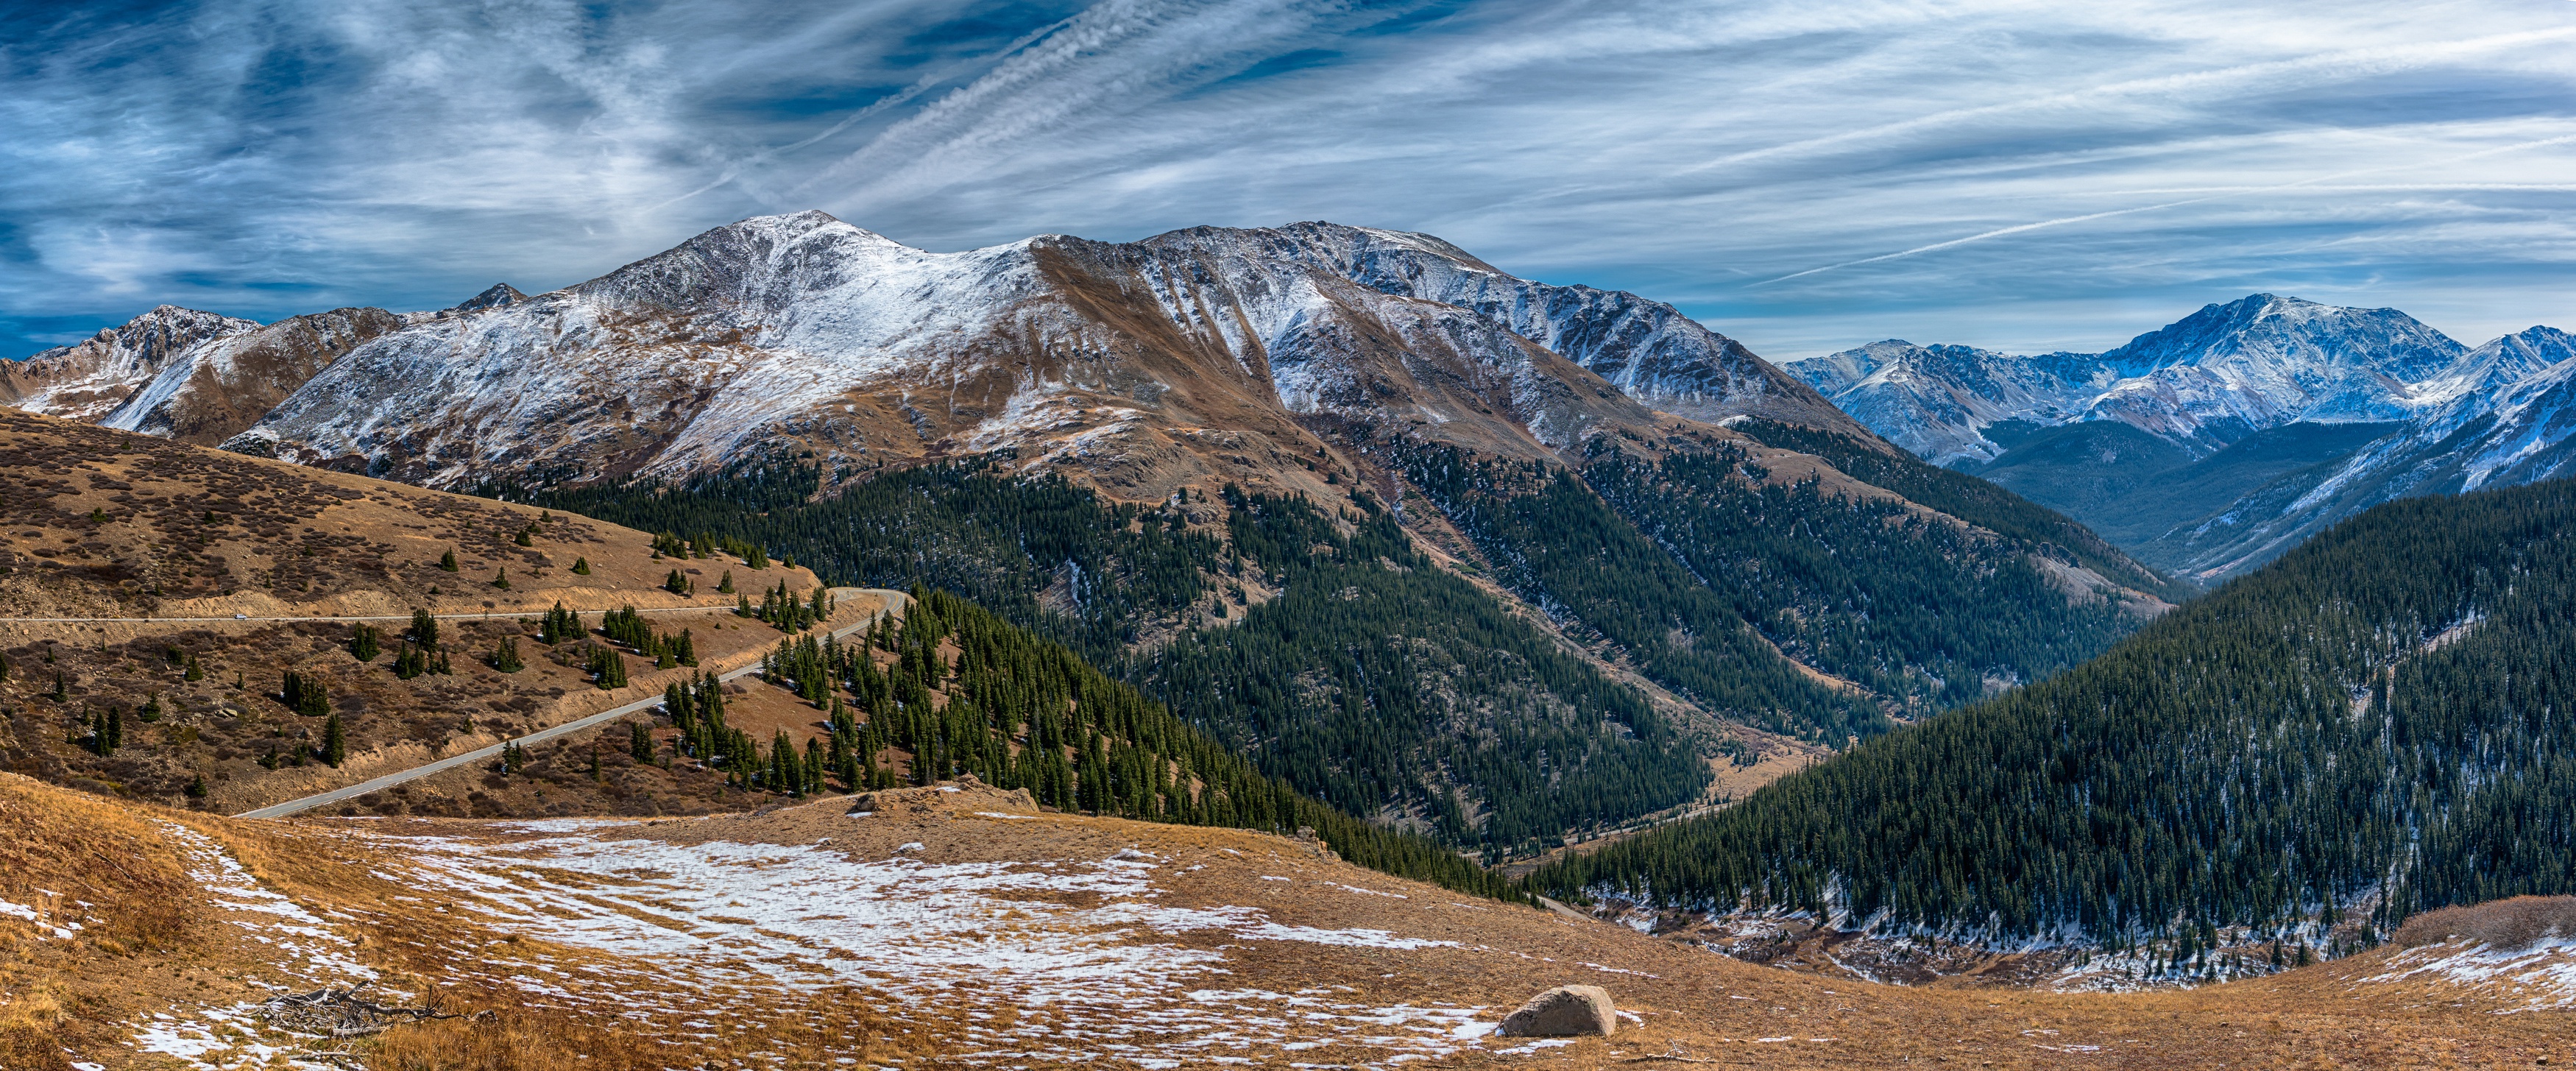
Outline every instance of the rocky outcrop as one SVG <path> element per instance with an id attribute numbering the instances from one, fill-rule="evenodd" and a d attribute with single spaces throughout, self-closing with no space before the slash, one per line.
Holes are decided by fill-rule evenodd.
<path id="1" fill-rule="evenodd" d="M 1499 1029 L 1500 1035 L 1512 1037 L 1610 1036 L 1616 1030 L 1616 1010 L 1609 994 L 1600 986 L 1574 985 L 1554 988 L 1537 994 L 1503 1019 Z"/>
<path id="2" fill-rule="evenodd" d="M 113 411 L 96 421 L 103 426 L 146 433 L 201 445 L 217 445 L 257 423 L 268 411 L 337 359 L 359 345 L 405 326 L 404 318 L 379 308 L 344 308 L 292 318 L 217 338 L 179 353 Z"/>
<path id="3" fill-rule="evenodd" d="M 259 323 L 164 304 L 78 344 L 47 350 L 23 361 L 0 361 L 0 402 L 31 412 L 87 422 L 97 422 L 127 403 L 141 388 L 209 343 L 259 329 Z"/>

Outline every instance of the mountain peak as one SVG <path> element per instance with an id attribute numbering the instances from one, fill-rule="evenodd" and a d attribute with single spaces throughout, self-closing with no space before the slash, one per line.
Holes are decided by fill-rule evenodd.
<path id="1" fill-rule="evenodd" d="M 526 300 L 526 295 L 506 283 L 497 283 L 474 296 L 444 311 L 451 313 L 466 313 L 515 304 Z"/>

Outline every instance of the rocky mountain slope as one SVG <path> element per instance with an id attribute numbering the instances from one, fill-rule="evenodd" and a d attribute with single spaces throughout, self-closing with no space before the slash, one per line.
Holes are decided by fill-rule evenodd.
<path id="1" fill-rule="evenodd" d="M 2357 509 L 2405 495 L 2522 482 L 2556 471 L 2549 388 L 2564 376 L 2551 370 L 2575 353 L 2563 332 L 2541 326 L 2469 349 L 2398 311 L 2340 308 L 2260 294 L 2201 311 L 2104 354 L 2009 355 L 1957 346 L 1922 347 L 1894 340 L 1786 365 L 1880 434 L 1930 460 L 1984 476 L 2083 520 L 2151 563 L 2209 581 L 2251 568 Z"/>
<path id="2" fill-rule="evenodd" d="M 730 224 L 599 279 L 487 312 L 425 324 L 364 348 L 287 400 L 241 440 L 284 457 L 447 487 L 499 474 L 559 483 L 704 473 L 748 452 L 787 445 L 851 467 L 1013 448 L 1027 467 L 1071 464 L 1125 496 L 1149 501 L 1212 475 L 1263 484 L 1322 444 L 1297 421 L 1336 418 L 1405 427 L 1484 451 L 1534 457 L 1610 426 L 1645 427 L 1651 412 L 1591 372 L 1604 370 L 1638 395 L 1711 416 L 1750 413 L 1848 427 L 1818 395 L 1668 307 L 1626 295 L 1517 281 L 1429 237 L 1311 223 L 1281 230 L 1177 232 L 1127 246 L 1052 235 L 950 255 L 910 249 L 817 212 Z"/>
<path id="3" fill-rule="evenodd" d="M 0 398 L 14 408 L 77 420 L 98 421 L 125 404 L 138 390 L 198 348 L 223 338 L 259 329 L 257 322 L 164 305 L 75 345 L 50 349 L 21 361 L 0 362 Z"/>

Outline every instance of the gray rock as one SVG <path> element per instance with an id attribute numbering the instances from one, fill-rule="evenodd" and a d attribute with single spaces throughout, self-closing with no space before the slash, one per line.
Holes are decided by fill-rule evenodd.
<path id="1" fill-rule="evenodd" d="M 1601 987 L 1585 985 L 1556 987 L 1534 996 L 1502 1021 L 1499 1033 L 1508 1037 L 1556 1037 L 1589 1035 L 1610 1036 L 1616 1029 L 1616 1012 L 1609 994 Z"/>

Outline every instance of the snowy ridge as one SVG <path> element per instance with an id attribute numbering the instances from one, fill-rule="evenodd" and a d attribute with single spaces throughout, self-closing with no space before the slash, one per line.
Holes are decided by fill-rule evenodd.
<path id="1" fill-rule="evenodd" d="M 1313 452 L 1301 418 L 1431 425 L 1458 442 L 1525 456 L 1574 444 L 1604 422 L 1642 426 L 1654 416 L 1592 372 L 1660 404 L 1856 427 L 1807 388 L 1666 306 L 1630 295 L 1517 281 L 1430 237 L 1311 223 L 1275 230 L 1192 229 L 1126 245 L 1051 235 L 956 254 L 918 251 L 816 211 L 743 220 L 581 285 L 530 298 L 477 297 L 478 310 L 428 319 L 360 346 L 303 385 L 232 444 L 236 448 L 447 487 L 497 475 L 551 482 L 705 473 L 752 454 L 793 448 L 842 465 L 1013 448 L 1025 463 L 1086 465 L 1125 485 L 1172 477 L 1149 469 L 1205 471 L 1213 453 L 1237 463 Z"/>
<path id="2" fill-rule="evenodd" d="M 26 411 L 75 420 L 96 421 L 110 414 L 169 367 L 185 362 L 192 353 L 218 340 L 260 328 L 254 321 L 163 305 L 80 343 L 48 350 L 20 362 L 0 362 L 0 400 Z"/>
<path id="3" fill-rule="evenodd" d="M 2491 343 L 2474 352 L 2396 309 L 2354 310 L 2261 293 L 2226 304 L 2215 304 L 2106 353 L 2018 356 L 1960 346 L 1919 346 L 1894 340 L 1786 365 L 1879 433 L 1940 464 L 1966 458 L 1989 461 L 2004 450 L 1981 433 L 1995 423 L 2015 419 L 2043 426 L 2090 420 L 2119 420 L 2204 454 L 2257 431 L 2297 421 L 2334 422 L 2405 420 L 2532 368 L 2530 354 Z"/>
<path id="4" fill-rule="evenodd" d="M 2398 429 L 2310 470 L 2287 473 L 2134 549 L 2178 572 L 2210 580 L 2255 566 L 2338 519 L 2400 496 L 2531 482 L 2566 471 L 2576 398 L 2576 336 L 2539 326 L 2470 349 L 2397 310 L 2343 308 L 2259 293 L 2227 304 L 2215 304 L 2107 353 L 2017 356 L 1959 346 L 1923 346 L 1892 340 L 1785 365 L 1883 437 L 1938 464 L 1974 466 L 2004 458 L 2011 443 L 1987 435 L 1996 425 L 2020 421 L 2022 430 L 2116 420 L 2174 444 L 2193 459 L 2208 458 L 2261 432 L 2302 424 L 2395 424 Z M 2015 487 L 2086 521 L 2080 496 L 2063 503 L 2049 500 L 2047 484 Z"/>
<path id="5" fill-rule="evenodd" d="M 2420 413 L 2402 429 L 2370 442 L 2335 463 L 2273 482 L 2164 540 L 2186 553 L 2195 573 L 2214 578 L 2264 561 L 2309 535 L 2372 505 L 2416 494 L 2449 493 L 2530 483 L 2566 474 L 2576 448 L 2576 335 L 2543 326 L 2502 337 L 2468 353 L 2428 384 L 2447 400 Z"/>

